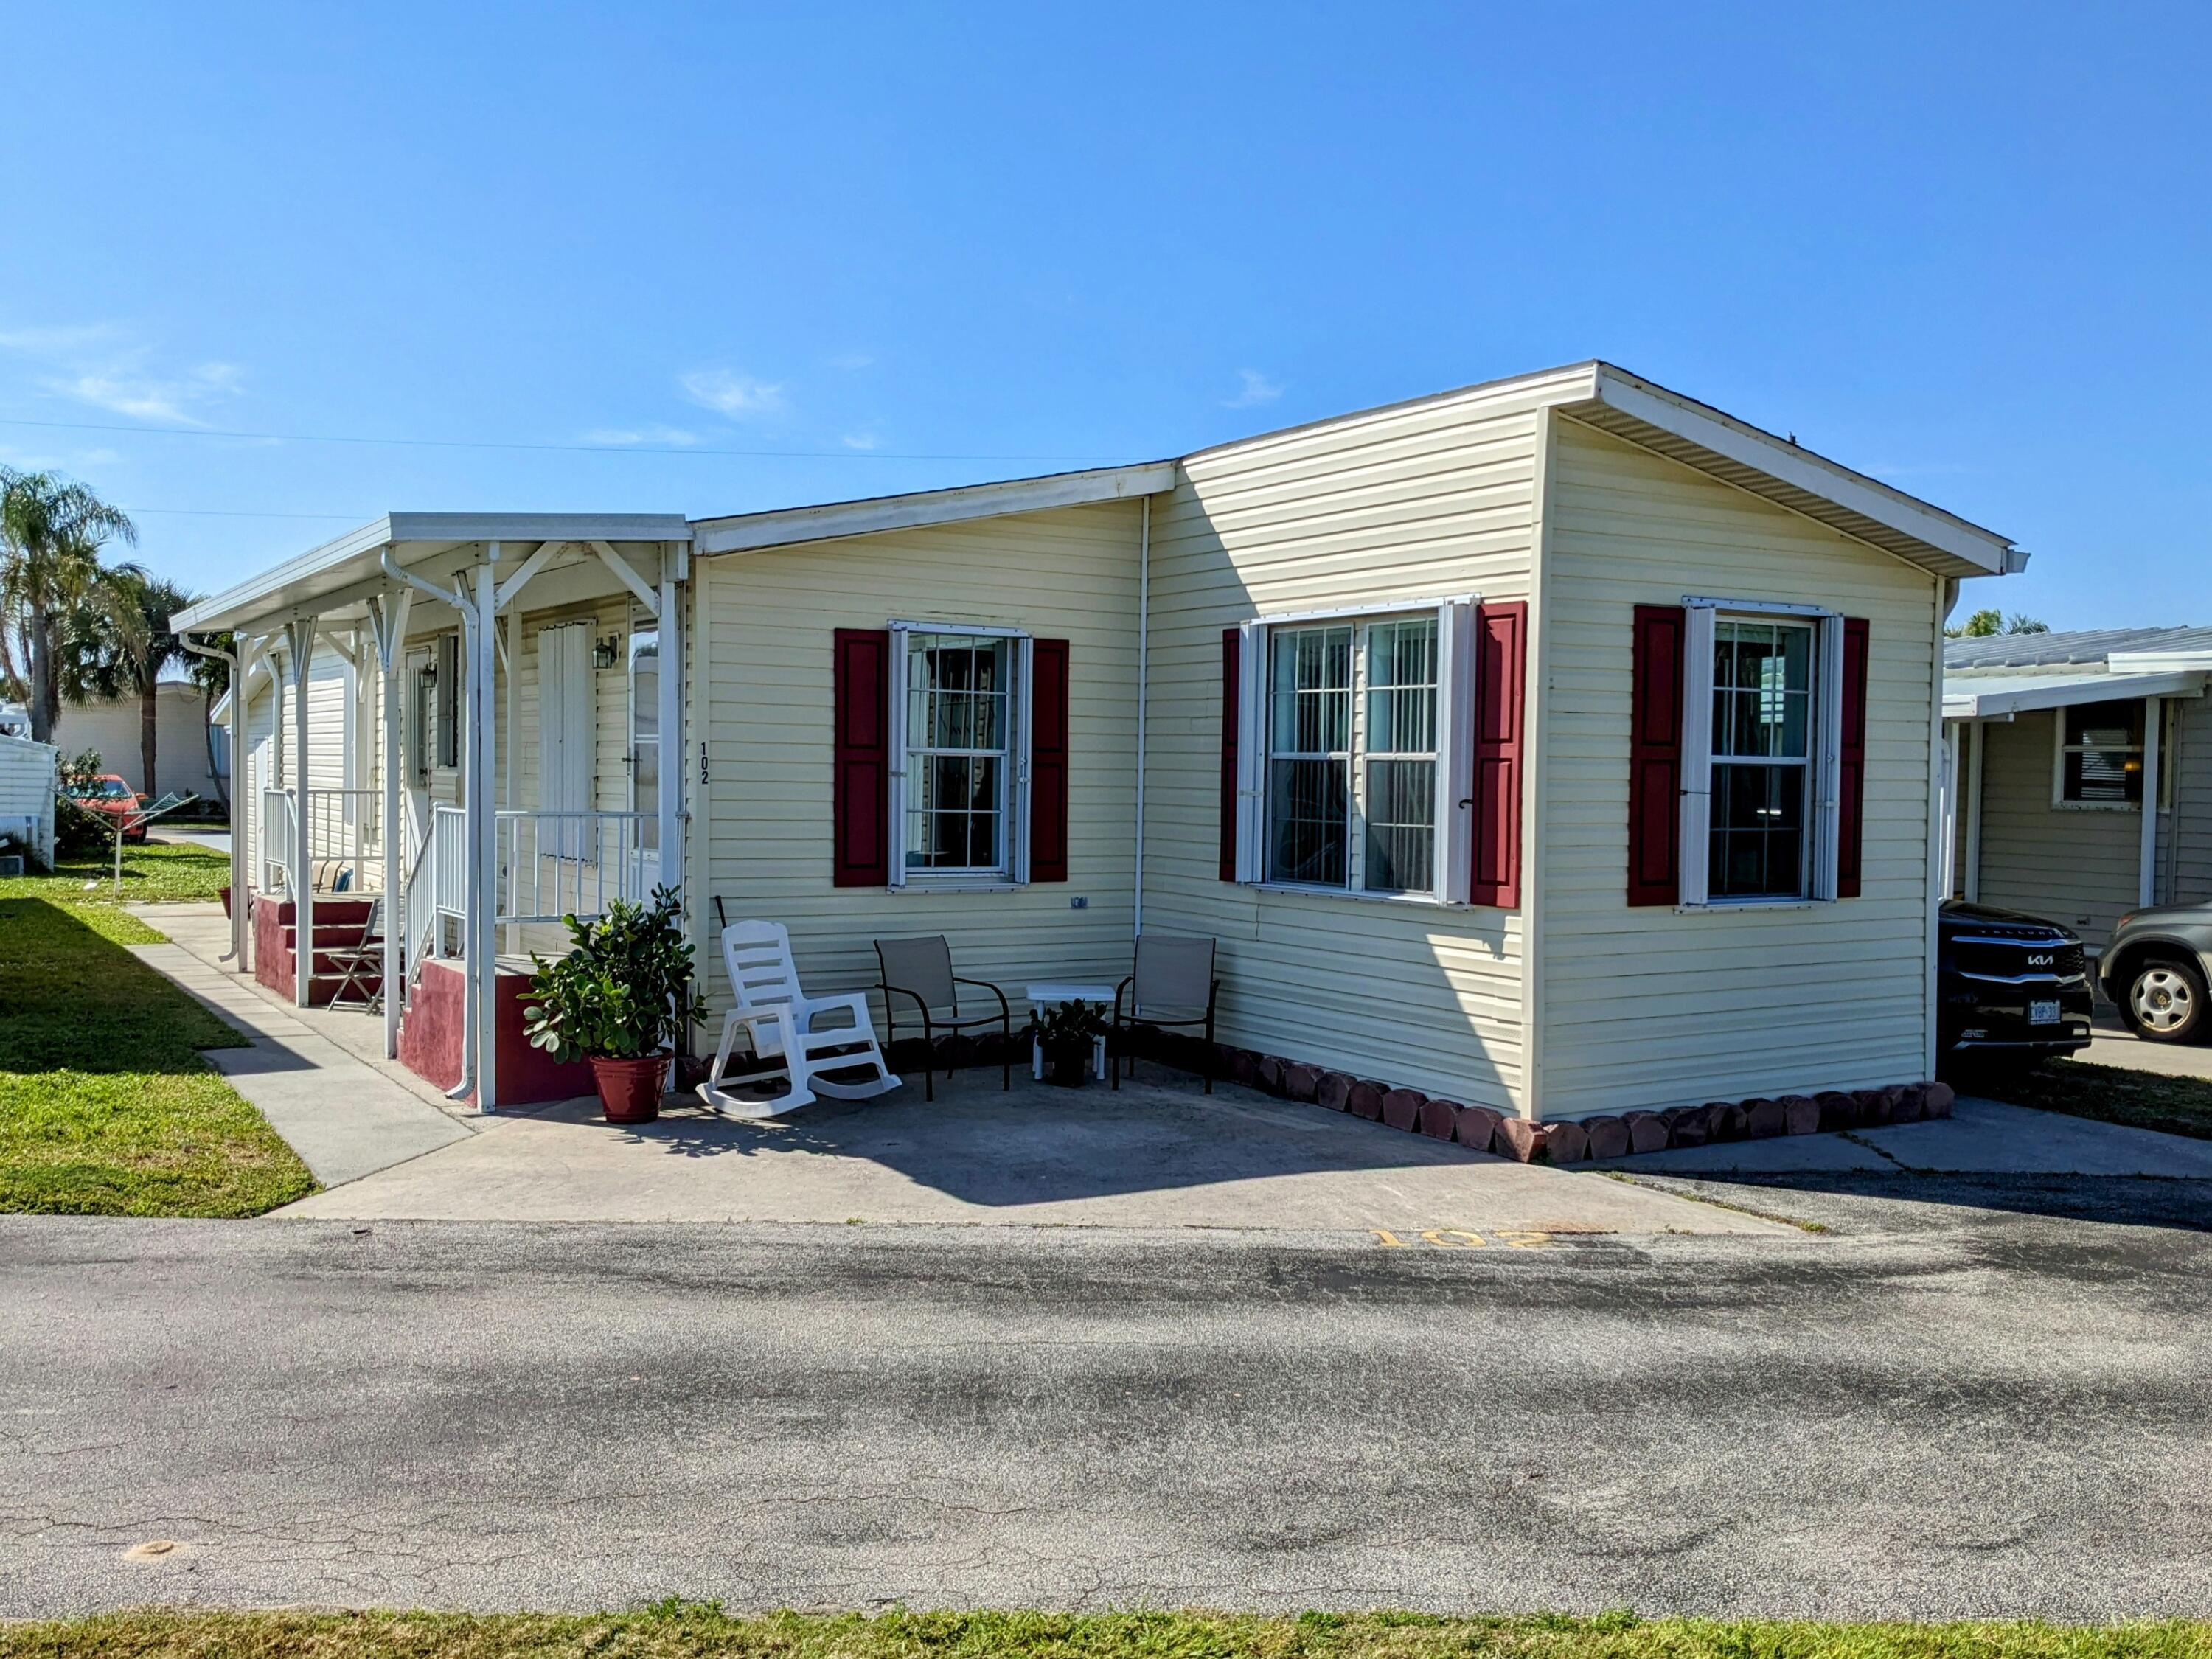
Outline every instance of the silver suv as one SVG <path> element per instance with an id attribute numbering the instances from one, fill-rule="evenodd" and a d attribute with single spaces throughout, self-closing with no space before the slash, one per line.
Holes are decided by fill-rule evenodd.
<path id="1" fill-rule="evenodd" d="M 2098 966 L 2102 989 L 2138 1036 L 2156 1042 L 2195 1042 L 2212 1035 L 2212 995 L 2208 994 L 2208 962 L 2212 962 L 2212 903 L 2161 907 L 2134 911 L 2120 918 Z"/>

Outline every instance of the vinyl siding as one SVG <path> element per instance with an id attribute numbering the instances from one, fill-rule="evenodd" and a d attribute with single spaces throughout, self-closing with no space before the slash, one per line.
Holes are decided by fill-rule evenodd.
<path id="1" fill-rule="evenodd" d="M 220 801 L 222 796 L 209 765 L 204 699 L 197 684 L 164 681 L 157 689 L 156 793 L 191 793 L 204 799 Z M 100 754 L 103 770 L 122 775 L 136 793 L 149 793 L 141 763 L 141 705 L 136 696 L 85 705 L 64 705 L 52 736 L 54 745 L 67 757 L 90 750 Z"/>
<path id="2" fill-rule="evenodd" d="M 2141 817 L 2137 811 L 2058 808 L 2051 804 L 2057 712 L 2033 710 L 2008 721 L 1985 721 L 1978 894 L 1982 903 L 2023 911 L 2075 929 L 2093 950 L 2101 950 L 2120 914 L 2136 907 L 2139 897 Z"/>
<path id="3" fill-rule="evenodd" d="M 1925 1077 L 1931 699 L 1937 685 L 1939 585 L 1934 577 L 1832 530 L 1565 418 L 1556 422 L 1543 602 L 1547 621 L 1544 766 L 1541 1115 L 1561 1118 L 1790 1091 L 1875 1085 Z M 1686 594 L 1815 605 L 1870 620 L 1863 896 L 1815 907 L 1686 914 L 1626 904 L 1632 611 L 1637 604 L 1679 605 Z"/>
<path id="4" fill-rule="evenodd" d="M 810 991 L 865 990 L 876 983 L 875 938 L 945 934 L 958 973 L 1000 984 L 1021 1019 L 1024 984 L 1045 978 L 1116 981 L 1128 972 L 1133 931 L 1138 505 L 1113 503 L 866 536 L 844 541 L 695 561 L 691 747 L 693 865 L 707 990 L 718 1023 L 729 998 L 711 927 L 715 898 L 728 918 L 777 920 L 791 928 L 798 968 Z M 1070 880 L 987 893 L 833 887 L 831 884 L 833 634 L 837 628 L 881 629 L 895 619 L 995 625 L 1070 641 Z M 703 740 L 710 782 L 696 782 Z"/>
<path id="5" fill-rule="evenodd" d="M 1520 913 L 1258 889 L 1218 879 L 1222 630 L 1268 615 L 1477 593 L 1497 602 L 1528 597 L 1533 553 L 1537 435 L 1553 382 L 1536 379 L 1254 440 L 1190 458 L 1175 491 L 1155 504 L 1152 528 L 1145 926 L 1151 932 L 1209 935 L 1220 941 L 1222 1040 L 1512 1112 L 1521 1108 L 1522 933 Z"/>
<path id="6" fill-rule="evenodd" d="M 2172 809 L 2162 824 L 2160 901 L 2182 904 L 2212 902 L 2212 699 L 2200 696 L 2175 699 L 2169 704 L 2168 746 L 2160 763 L 2171 781 Z"/>

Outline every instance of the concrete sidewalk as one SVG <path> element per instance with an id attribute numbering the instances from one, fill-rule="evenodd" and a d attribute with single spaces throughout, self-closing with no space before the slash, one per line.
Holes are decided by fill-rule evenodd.
<path id="1" fill-rule="evenodd" d="M 1960 1098 L 1950 1119 L 1842 1133 L 1787 1137 L 1666 1151 L 1624 1159 L 1607 1167 L 1658 1174 L 1881 1172 L 2212 1178 L 2212 1143 L 1976 1098 Z"/>
<path id="2" fill-rule="evenodd" d="M 204 956 L 179 942 L 131 947 L 134 954 L 206 1005 L 252 1040 L 252 1048 L 206 1050 L 207 1059 L 264 1115 L 326 1188 L 340 1185 L 471 1137 L 470 1124 L 443 1108 L 435 1093 L 403 1073 L 398 1078 L 339 1041 L 325 1027 L 347 1020 L 381 1036 L 380 1023 L 356 1014 L 301 1011 L 278 1000 L 252 980 L 213 964 L 209 958 L 228 944 L 224 921 L 218 911 L 213 915 L 214 950 Z M 172 938 L 210 931 L 205 906 L 140 907 L 140 914 Z"/>

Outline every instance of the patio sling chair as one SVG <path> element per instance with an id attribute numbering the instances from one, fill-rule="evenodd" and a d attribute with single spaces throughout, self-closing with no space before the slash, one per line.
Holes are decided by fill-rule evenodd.
<path id="1" fill-rule="evenodd" d="M 890 1072 L 877 1039 L 864 993 L 810 997 L 803 992 L 794 969 L 787 930 L 781 923 L 743 921 L 724 927 L 721 937 L 725 964 L 735 1001 L 724 1026 L 713 1066 L 696 1092 L 709 1109 L 723 1115 L 747 1119 L 773 1118 L 811 1103 L 817 1096 L 851 1100 L 869 1099 L 900 1086 L 901 1079 Z M 785 1092 L 764 1100 L 750 1100 L 731 1094 L 722 1086 L 726 1082 L 779 1076 L 788 1081 Z M 741 1032 L 762 1068 L 738 1080 L 723 1076 Z M 817 1025 L 823 1015 L 842 1016 L 836 1024 Z"/>
<path id="2" fill-rule="evenodd" d="M 1212 938 L 1142 934 L 1137 939 L 1133 974 L 1116 988 L 1113 1024 L 1112 1087 L 1118 1090 L 1126 1058 L 1133 1075 L 1133 1057 L 1126 1054 L 1125 1032 L 1133 1024 L 1202 1030 L 1209 1059 L 1201 1068 L 1206 1094 L 1212 1093 L 1214 1067 L 1211 1055 L 1219 981 L 1214 977 L 1216 942 Z"/>
<path id="3" fill-rule="evenodd" d="M 957 1033 L 998 1025 L 1002 1036 L 1003 1088 L 1010 1091 L 1012 1048 L 1010 1008 L 1004 993 L 994 984 L 954 975 L 948 942 L 943 936 L 875 941 L 886 1017 L 886 1042 L 895 1041 L 896 997 L 910 998 L 919 1007 L 926 1048 L 939 1032 Z M 998 1009 L 964 1016 L 959 1011 L 958 988 L 963 985 L 992 994 Z M 925 1099 L 933 1100 L 933 1072 L 930 1058 L 925 1054 Z"/>
<path id="4" fill-rule="evenodd" d="M 370 1012 L 382 1011 L 383 934 L 384 898 L 380 896 L 372 902 L 358 940 L 326 950 L 316 949 L 313 955 L 331 961 L 341 978 L 327 1006 L 336 1009 L 352 994 L 358 996 L 362 1006 Z"/>

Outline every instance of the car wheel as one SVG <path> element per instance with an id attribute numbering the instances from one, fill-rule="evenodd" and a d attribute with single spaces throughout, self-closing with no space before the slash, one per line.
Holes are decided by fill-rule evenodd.
<path id="1" fill-rule="evenodd" d="M 2207 1028 L 2209 1000 L 2205 981 L 2198 969 L 2176 960 L 2150 960 L 2137 965 L 2128 984 L 2124 1010 L 2130 1024 L 2139 1036 L 2154 1042 L 2183 1042 L 2197 1041 Z"/>

